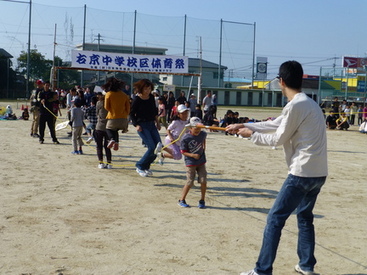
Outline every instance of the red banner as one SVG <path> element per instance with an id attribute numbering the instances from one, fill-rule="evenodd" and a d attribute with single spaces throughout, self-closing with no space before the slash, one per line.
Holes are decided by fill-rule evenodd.
<path id="1" fill-rule="evenodd" d="M 350 68 L 365 68 L 363 67 L 367 66 L 367 58 L 348 57 L 343 57 L 343 67 Z"/>

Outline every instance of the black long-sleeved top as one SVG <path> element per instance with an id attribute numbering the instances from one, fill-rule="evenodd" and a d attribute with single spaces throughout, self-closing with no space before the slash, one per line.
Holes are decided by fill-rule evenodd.
<path id="1" fill-rule="evenodd" d="M 155 102 L 154 95 L 150 94 L 148 99 L 145 100 L 140 98 L 139 96 L 136 96 L 132 104 L 131 110 L 130 113 L 130 117 L 134 126 L 138 126 L 140 122 L 144 122 L 155 121 L 157 114 L 158 116 L 158 111 L 156 107 Z"/>

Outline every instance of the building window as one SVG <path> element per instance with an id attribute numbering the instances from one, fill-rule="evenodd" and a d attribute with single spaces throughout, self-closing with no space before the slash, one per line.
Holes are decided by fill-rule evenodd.
<path id="1" fill-rule="evenodd" d="M 167 81 L 168 79 L 168 77 L 162 77 L 162 81 Z"/>
<path id="2" fill-rule="evenodd" d="M 213 79 L 218 79 L 218 72 L 213 72 Z M 221 73 L 220 78 L 221 79 L 223 79 L 224 73 Z"/>

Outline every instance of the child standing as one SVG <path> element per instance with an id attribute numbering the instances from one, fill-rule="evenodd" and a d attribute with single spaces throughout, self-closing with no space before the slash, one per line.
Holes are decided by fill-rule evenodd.
<path id="1" fill-rule="evenodd" d="M 206 146 L 206 139 L 207 133 L 200 128 L 195 126 L 202 125 L 201 120 L 196 117 L 191 117 L 189 126 L 191 131 L 185 135 L 181 142 L 181 151 L 185 158 L 185 164 L 187 168 L 186 172 L 187 178 L 187 182 L 183 188 L 181 197 L 178 201 L 178 205 L 182 207 L 191 207 L 186 202 L 186 197 L 189 191 L 194 183 L 196 172 L 198 175 L 198 181 L 201 185 L 201 198 L 198 205 L 199 208 L 205 208 L 205 196 L 207 185 L 207 173 L 205 164 L 206 162 L 205 150 Z"/>
<path id="2" fill-rule="evenodd" d="M 176 100 L 174 106 L 172 107 L 170 117 L 170 121 L 172 121 L 174 116 L 178 115 L 177 114 L 177 109 L 180 104 L 178 100 Z"/>
<path id="3" fill-rule="evenodd" d="M 96 112 L 96 105 L 98 100 L 96 96 L 93 96 L 91 99 L 91 106 L 86 109 L 85 111 L 85 115 L 89 123 L 86 128 L 86 131 L 89 138 L 87 139 L 86 143 L 89 144 L 90 144 L 93 139 L 93 135 L 92 131 L 94 131 L 96 127 L 97 121 L 98 120 Z"/>
<path id="4" fill-rule="evenodd" d="M 97 123 L 93 134 L 96 144 L 97 155 L 99 162 L 98 168 L 103 169 L 103 168 L 112 169 L 112 165 L 111 162 L 112 158 L 111 149 L 107 147 L 108 145 L 108 137 L 106 131 L 106 127 L 107 121 L 106 117 L 108 112 L 104 107 L 104 94 L 101 92 L 97 93 L 98 101 L 96 104 Z M 107 164 L 105 165 L 103 161 L 103 148 L 106 154 Z"/>
<path id="5" fill-rule="evenodd" d="M 167 129 L 166 112 L 166 107 L 164 103 L 164 99 L 163 97 L 159 97 L 158 100 L 158 116 L 160 124 L 162 125 Z"/>
<path id="6" fill-rule="evenodd" d="M 195 111 L 193 115 L 191 116 L 193 117 L 197 117 L 201 119 L 203 118 L 203 113 L 201 109 L 201 105 L 199 104 L 198 103 L 195 107 Z"/>
<path id="7" fill-rule="evenodd" d="M 171 158 L 175 160 L 181 160 L 182 156 L 180 149 L 181 142 L 180 134 L 183 138 L 182 131 L 185 129 L 189 115 L 189 108 L 182 104 L 177 107 L 178 114 L 173 119 L 171 123 L 167 129 L 167 135 L 165 139 L 165 145 L 169 145 L 163 149 L 166 152 L 157 152 L 158 160 L 159 164 L 163 165 L 164 158 Z M 180 138 L 179 140 L 176 139 Z M 176 141 L 173 143 L 171 142 Z"/>
<path id="8" fill-rule="evenodd" d="M 84 117 L 84 111 L 81 109 L 82 103 L 80 99 L 76 99 L 74 102 L 74 106 L 71 110 L 71 118 L 70 122 L 72 127 L 72 140 L 73 150 L 71 153 L 75 155 L 75 154 L 79 155 L 83 154 L 82 147 L 84 144 L 81 136 L 82 136 L 83 129 L 84 123 L 83 121 Z"/>

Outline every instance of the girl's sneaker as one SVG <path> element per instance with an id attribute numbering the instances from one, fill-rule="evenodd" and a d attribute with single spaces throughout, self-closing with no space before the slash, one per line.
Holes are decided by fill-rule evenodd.
<path id="1" fill-rule="evenodd" d="M 105 167 L 103 163 L 99 163 L 98 168 L 100 169 L 104 169 Z"/>
<path id="2" fill-rule="evenodd" d="M 105 167 L 107 169 L 112 169 L 112 164 L 108 163 Z"/>
<path id="3" fill-rule="evenodd" d="M 113 148 L 113 150 L 117 151 L 119 149 L 119 145 L 116 141 L 116 143 L 114 143 Z"/>
<path id="4" fill-rule="evenodd" d="M 147 175 L 148 176 L 152 176 L 153 174 L 153 172 L 151 170 L 147 169 L 148 170 L 144 170 Z"/>
<path id="5" fill-rule="evenodd" d="M 86 142 L 88 144 L 90 144 L 93 139 L 93 137 L 89 137 Z"/>
<path id="6" fill-rule="evenodd" d="M 114 145 L 115 143 L 115 141 L 114 140 L 110 140 L 107 146 L 107 148 L 111 149 Z"/>
<path id="7" fill-rule="evenodd" d="M 165 164 L 164 163 L 164 154 L 162 152 L 158 152 L 160 153 L 157 153 L 158 163 L 161 165 Z"/>
<path id="8" fill-rule="evenodd" d="M 163 146 L 161 142 L 158 142 L 154 151 L 154 154 L 158 155 L 156 154 L 161 153 Z"/>

